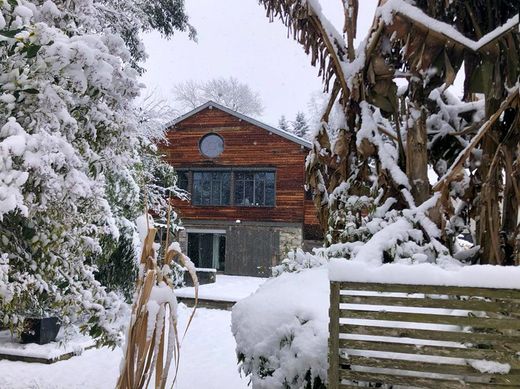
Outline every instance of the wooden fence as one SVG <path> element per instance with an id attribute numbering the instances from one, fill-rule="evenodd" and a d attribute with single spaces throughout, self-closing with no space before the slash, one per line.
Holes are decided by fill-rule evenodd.
<path id="1" fill-rule="evenodd" d="M 459 287 L 342 282 L 331 282 L 329 357 L 329 389 L 366 387 L 391 388 L 422 388 L 449 389 L 468 388 L 481 389 L 495 387 L 502 389 L 520 388 L 520 290 Z"/>

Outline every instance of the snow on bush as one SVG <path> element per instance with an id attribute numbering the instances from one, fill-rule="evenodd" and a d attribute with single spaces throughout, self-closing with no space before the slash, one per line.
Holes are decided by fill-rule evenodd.
<path id="1" fill-rule="evenodd" d="M 272 268 L 272 273 L 275 277 L 280 275 L 285 272 L 296 272 L 305 269 L 317 267 L 325 265 L 327 262 L 324 256 L 319 254 L 314 256 L 312 253 L 306 252 L 299 248 L 295 250 L 288 251 L 287 258 L 283 259 L 280 264 Z"/>
<path id="2" fill-rule="evenodd" d="M 189 27 L 181 0 L 156 5 L 140 1 L 122 4 L 114 1 L 99 2 L 94 0 L 48 1 L 0 1 L 0 194 L 0 322 L 21 330 L 23 317 L 57 315 L 63 324 L 80 323 L 84 331 L 104 342 L 113 344 L 121 338 L 119 318 L 124 309 L 120 296 L 107 291 L 95 277 L 98 257 L 109 257 L 123 233 L 132 242 L 135 227 L 133 221 L 141 209 L 139 182 L 142 144 L 146 142 L 139 129 L 139 121 L 132 101 L 139 93 L 138 75 L 141 70 L 137 64 L 145 55 L 139 36 L 141 30 L 160 29 L 166 36 Z M 178 10 L 176 17 L 161 19 L 165 13 Z"/>
<path id="3" fill-rule="evenodd" d="M 232 317 L 232 329 L 237 345 L 236 349 L 241 371 L 250 376 L 255 388 L 323 388 L 326 379 L 327 363 L 328 315 L 329 286 L 326 267 L 318 267 L 294 273 L 285 273 L 264 283 L 252 296 L 238 302 L 233 308 Z"/>

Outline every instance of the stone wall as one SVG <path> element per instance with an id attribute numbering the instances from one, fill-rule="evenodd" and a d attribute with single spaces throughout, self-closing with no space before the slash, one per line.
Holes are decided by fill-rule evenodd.
<path id="1" fill-rule="evenodd" d="M 185 231 L 184 229 L 177 232 L 177 241 L 179 244 L 182 251 L 186 256 L 188 251 L 187 242 L 187 238 L 188 238 L 186 230 Z"/>
<path id="2" fill-rule="evenodd" d="M 279 233 L 279 247 L 280 260 L 283 260 L 288 252 L 297 248 L 301 248 L 303 243 L 303 237 L 302 228 L 298 227 L 288 227 L 282 227 L 277 229 Z"/>

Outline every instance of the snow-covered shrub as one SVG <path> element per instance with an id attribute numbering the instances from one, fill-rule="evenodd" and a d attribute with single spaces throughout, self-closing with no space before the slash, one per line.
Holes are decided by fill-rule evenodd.
<path id="1" fill-rule="evenodd" d="M 123 295 L 126 301 L 130 303 L 135 290 L 135 282 L 138 270 L 136 260 L 137 256 L 133 242 L 129 240 L 127 234 L 122 234 L 117 242 L 117 246 L 110 256 L 100 255 L 96 262 L 98 268 L 96 274 L 96 279 L 109 290 L 117 292 Z"/>
<path id="2" fill-rule="evenodd" d="M 276 277 L 280 275 L 285 272 L 297 272 L 305 269 L 317 267 L 325 265 L 327 262 L 325 257 L 321 255 L 316 255 L 308 252 L 304 252 L 302 249 L 298 248 L 298 249 L 289 251 L 286 258 L 281 261 L 279 265 L 272 267 L 272 275 Z"/>
<path id="3" fill-rule="evenodd" d="M 255 389 L 290 388 L 307 388 L 312 389 L 325 388 L 327 368 L 328 312 L 329 288 L 326 267 L 305 269 L 297 273 L 285 273 L 264 283 L 252 296 L 238 302 L 233 308 L 232 317 L 232 329 L 237 345 L 236 350 L 242 372 L 250 376 Z"/>
<path id="4" fill-rule="evenodd" d="M 180 0 L 171 0 L 152 7 L 146 2 L 121 3 L 110 1 L 79 0 L 67 1 L 37 1 L 16 0 L 0 2 L 0 205 L 0 255 L 2 259 L 0 282 L 0 318 L 5 325 L 20 328 L 23 318 L 29 315 L 58 315 L 63 324 L 82 323 L 82 329 L 103 342 L 112 344 L 120 339 L 121 325 L 118 320 L 124 307 L 119 296 L 106 290 L 94 277 L 97 259 L 110 256 L 122 234 L 133 241 L 135 233 L 134 219 L 142 204 L 136 166 L 140 163 L 140 151 L 146 142 L 138 127 L 139 122 L 131 100 L 139 94 L 137 62 L 146 56 L 138 36 L 140 31 L 156 28 L 169 35 L 168 28 L 185 30 L 189 26 Z M 176 9 L 178 18 L 167 18 L 158 26 L 161 16 Z"/>

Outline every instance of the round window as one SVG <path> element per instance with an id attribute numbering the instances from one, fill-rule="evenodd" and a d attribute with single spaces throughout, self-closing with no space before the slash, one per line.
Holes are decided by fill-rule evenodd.
<path id="1" fill-rule="evenodd" d="M 199 143 L 199 148 L 201 153 L 206 157 L 211 158 L 215 158 L 219 156 L 223 152 L 224 148 L 224 143 L 223 138 L 213 132 L 202 137 Z"/>

